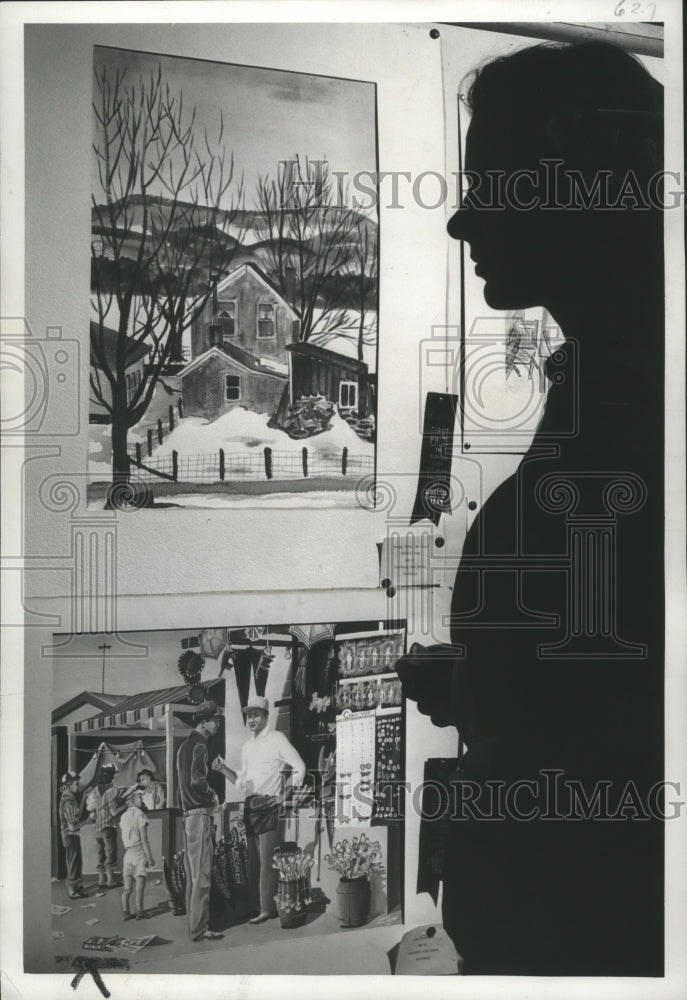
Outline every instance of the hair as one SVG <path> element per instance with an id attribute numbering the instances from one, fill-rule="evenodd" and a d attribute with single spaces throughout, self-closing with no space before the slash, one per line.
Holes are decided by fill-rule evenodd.
<path id="1" fill-rule="evenodd" d="M 462 82 L 460 98 L 472 114 L 486 119 L 502 133 L 517 153 L 558 156 L 570 162 L 602 168 L 633 168 L 640 173 L 662 169 L 663 89 L 636 57 L 612 44 L 603 42 L 587 42 L 578 44 L 545 43 L 529 47 L 495 59 L 469 73 Z"/>
<path id="2" fill-rule="evenodd" d="M 145 790 L 140 786 L 135 786 L 130 795 L 127 802 L 127 808 L 132 807 L 137 796 L 142 796 Z M 141 798 L 138 808 L 142 808 L 142 811 L 147 812 L 148 810 Z"/>
<path id="3" fill-rule="evenodd" d="M 136 778 L 139 782 L 141 775 L 147 775 L 152 779 L 150 780 L 155 780 L 155 776 L 152 770 L 148 768 L 143 768 L 137 773 Z"/>

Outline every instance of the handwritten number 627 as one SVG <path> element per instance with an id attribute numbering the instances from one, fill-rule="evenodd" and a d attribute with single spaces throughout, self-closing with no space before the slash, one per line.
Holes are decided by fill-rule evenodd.
<path id="1" fill-rule="evenodd" d="M 633 2 L 628 5 L 626 0 L 620 0 L 614 10 L 615 17 L 623 17 L 628 12 L 633 15 L 643 15 L 648 21 L 653 21 L 656 11 L 656 3 L 648 3 L 646 6 L 639 2 Z"/>

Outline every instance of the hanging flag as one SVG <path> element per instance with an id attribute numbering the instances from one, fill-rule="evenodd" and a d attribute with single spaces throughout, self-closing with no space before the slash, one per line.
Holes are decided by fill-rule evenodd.
<path id="1" fill-rule="evenodd" d="M 199 635 L 200 648 L 202 655 L 217 660 L 228 643 L 229 639 L 227 628 L 206 628 L 201 631 Z"/>

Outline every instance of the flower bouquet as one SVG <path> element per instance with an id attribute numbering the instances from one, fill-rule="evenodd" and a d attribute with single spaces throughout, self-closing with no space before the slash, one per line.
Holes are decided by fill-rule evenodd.
<path id="1" fill-rule="evenodd" d="M 273 854 L 273 868 L 279 872 L 278 891 L 275 900 L 282 927 L 295 927 L 303 925 L 307 918 L 307 908 L 311 901 L 310 873 L 314 863 L 311 849 L 297 847 L 288 851 L 279 846 Z"/>
<path id="2" fill-rule="evenodd" d="M 333 845 L 332 853 L 324 856 L 329 868 L 339 874 L 340 880 L 337 894 L 339 917 L 343 926 L 349 927 L 360 926 L 368 921 L 371 897 L 370 879 L 374 873 L 383 871 L 382 850 L 378 841 L 372 842 L 364 833 L 359 837 L 354 837 L 351 843 L 346 839 Z"/>

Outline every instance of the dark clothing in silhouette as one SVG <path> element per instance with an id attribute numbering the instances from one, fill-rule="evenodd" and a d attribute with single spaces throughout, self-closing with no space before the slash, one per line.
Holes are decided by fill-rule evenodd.
<path id="1" fill-rule="evenodd" d="M 452 601 L 452 642 L 464 652 L 452 669 L 453 720 L 470 746 L 462 764 L 465 779 L 486 790 L 486 781 L 537 780 L 543 788 L 542 770 L 561 770 L 563 783 L 557 809 L 563 816 L 572 806 L 565 781 L 577 781 L 590 801 L 601 782 L 608 782 L 608 812 L 616 813 L 625 793 L 647 809 L 650 789 L 663 778 L 663 373 L 662 282 L 657 261 L 639 307 L 635 296 L 597 329 L 598 316 L 608 317 L 607 303 L 591 311 L 584 341 L 568 344 L 548 363 L 548 375 L 564 377 L 552 385 L 533 445 L 517 471 L 490 496 L 468 532 Z M 663 825 L 660 818 L 637 818 L 631 805 L 619 819 L 544 819 L 539 818 L 492 820 L 468 816 L 449 825 L 443 906 L 444 923 L 464 958 L 467 974 L 661 975 L 663 967 Z M 526 788 L 519 801 L 525 813 L 534 802 Z"/>

